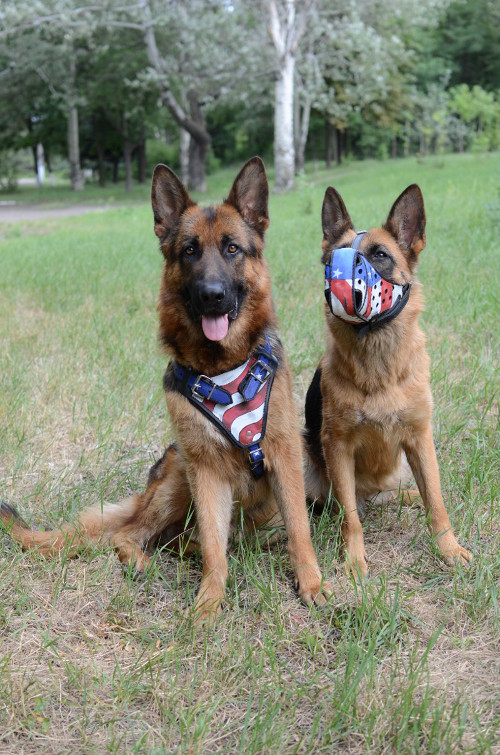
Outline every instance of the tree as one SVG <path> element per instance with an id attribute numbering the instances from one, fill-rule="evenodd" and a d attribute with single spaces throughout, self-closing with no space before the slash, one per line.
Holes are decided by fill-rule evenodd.
<path id="1" fill-rule="evenodd" d="M 498 105 L 493 94 L 482 89 L 479 85 L 475 85 L 471 88 L 464 83 L 450 89 L 448 93 L 448 103 L 451 116 L 455 116 L 465 127 L 459 133 L 464 136 L 469 132 L 478 149 L 489 149 L 495 141 L 494 130 L 499 112 Z M 458 148 L 460 152 L 464 151 L 464 140 L 462 136 L 458 143 Z"/>
<path id="2" fill-rule="evenodd" d="M 489 91 L 500 89 L 500 5 L 497 0 L 453 0 L 446 9 L 436 34 L 433 39 L 434 43 L 433 53 L 443 59 L 451 72 L 451 86 L 464 83 L 470 86 L 477 85 Z"/>
<path id="3" fill-rule="evenodd" d="M 269 32 L 276 54 L 275 93 L 274 128 L 275 191 L 286 191 L 293 188 L 295 171 L 294 130 L 294 86 L 295 58 L 300 40 L 304 32 L 309 13 L 313 4 L 313 0 L 305 0 L 301 12 L 297 13 L 295 0 L 264 0 L 264 7 L 267 15 Z"/>
<path id="4" fill-rule="evenodd" d="M 17 71 L 37 75 L 40 100 L 51 95 L 54 100 L 62 104 L 67 116 L 67 139 L 72 189 L 81 190 L 84 185 L 80 162 L 79 145 L 79 109 L 85 100 L 79 90 L 78 77 L 81 59 L 87 55 L 95 32 L 95 14 L 92 8 L 80 7 L 75 9 L 74 0 L 40 0 L 33 9 L 11 1 L 4 3 L 1 18 L 0 37 L 16 57 Z"/>

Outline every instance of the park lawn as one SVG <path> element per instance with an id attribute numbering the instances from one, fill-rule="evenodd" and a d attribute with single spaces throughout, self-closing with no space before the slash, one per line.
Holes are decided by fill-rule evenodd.
<path id="1" fill-rule="evenodd" d="M 282 333 L 294 375 L 298 409 L 323 347 L 323 273 L 320 263 L 320 210 L 325 188 L 331 183 L 340 191 L 358 229 L 383 222 L 395 197 L 412 181 L 421 184 L 428 214 L 427 244 L 419 267 L 428 306 L 422 321 L 428 337 L 435 405 L 434 427 L 445 501 L 458 539 L 475 553 L 474 563 L 453 573 L 438 559 L 425 528 L 423 509 L 395 504 L 374 507 L 363 521 L 371 575 L 359 588 L 342 573 L 337 520 L 329 511 L 311 517 L 314 542 L 323 571 L 334 583 L 335 595 L 327 609 L 308 611 L 295 597 L 285 542 L 263 551 L 256 543 L 239 540 L 230 548 L 227 608 L 214 630 L 194 631 L 183 613 L 194 597 L 201 573 L 200 559 L 178 559 L 160 552 L 146 581 L 135 583 L 121 568 L 114 553 L 94 546 L 78 560 L 47 561 L 24 553 L 0 533 L 0 752 L 245 752 L 500 752 L 500 665 L 498 588 L 500 572 L 498 386 L 500 291 L 497 237 L 500 225 L 500 155 L 496 154 L 344 164 L 330 172 L 311 164 L 291 195 L 271 197 L 267 250 Z M 161 266 L 149 205 L 141 204 L 81 217 L 0 228 L 0 444 L 0 497 L 16 505 L 27 520 L 37 526 L 52 526 L 96 501 L 113 501 L 143 487 L 149 467 L 172 437 L 160 387 L 165 361 L 156 342 L 156 302 Z M 211 201 L 226 195 L 238 167 L 215 175 L 208 186 Z"/>

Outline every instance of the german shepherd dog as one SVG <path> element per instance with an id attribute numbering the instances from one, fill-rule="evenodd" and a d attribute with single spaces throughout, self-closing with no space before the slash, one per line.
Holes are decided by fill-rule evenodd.
<path id="1" fill-rule="evenodd" d="M 322 261 L 327 267 L 326 294 L 327 346 L 306 395 L 305 464 L 305 483 L 308 496 L 325 502 L 331 491 L 343 510 L 342 534 L 345 546 L 346 570 L 367 575 L 366 556 L 358 508 L 381 493 L 385 499 L 398 496 L 398 492 L 408 486 L 412 472 L 424 504 L 429 527 L 441 555 L 448 564 L 468 562 L 472 555 L 456 541 L 443 501 L 431 425 L 432 402 L 429 365 L 424 336 L 417 320 L 423 307 L 421 291 L 415 273 L 419 255 L 426 245 L 424 202 L 419 186 L 411 185 L 395 201 L 384 225 L 359 234 L 355 233 L 352 222 L 341 196 L 331 186 L 327 189 L 322 209 L 323 249 Z M 366 289 L 361 279 L 354 278 L 369 268 L 373 277 L 367 282 L 384 286 L 381 297 L 397 293 L 396 310 L 382 317 L 381 311 L 387 304 L 377 304 L 377 288 L 373 289 L 371 302 L 365 301 L 364 317 L 357 318 Z M 342 253 L 353 271 L 352 281 L 335 281 L 340 274 Z M 378 309 L 380 313 L 371 321 L 367 313 Z M 332 291 L 338 295 L 331 304 Z M 416 491 L 407 491 L 412 496 L 418 495 Z M 350 301 L 350 315 L 345 305 Z"/>
<path id="2" fill-rule="evenodd" d="M 60 530 L 45 532 L 31 531 L 6 503 L 1 510 L 1 521 L 11 527 L 12 536 L 26 548 L 36 547 L 46 557 L 63 551 L 73 556 L 92 540 L 112 544 L 122 562 L 140 572 L 150 564 L 145 549 L 161 537 L 168 540 L 183 532 L 191 499 L 194 505 L 203 565 L 201 583 L 194 607 L 196 620 L 210 620 L 222 608 L 228 571 L 226 553 L 232 520 L 241 517 L 249 528 L 284 525 L 298 592 L 305 604 L 323 604 L 333 589 L 322 578 L 310 536 L 303 481 L 301 440 L 292 392 L 290 371 L 277 335 L 268 268 L 263 255 L 264 237 L 268 224 L 268 186 L 263 162 L 253 157 L 236 177 L 227 199 L 221 205 L 204 208 L 197 206 L 176 174 L 162 164 L 155 168 L 152 184 L 154 227 L 165 261 L 159 299 L 160 339 L 171 359 L 164 379 L 165 397 L 177 440 L 151 470 L 146 490 L 118 504 L 98 505 L 83 512 L 75 524 L 64 524 Z M 269 382 L 270 363 L 276 367 L 271 391 L 268 395 L 268 414 L 260 445 L 260 477 L 253 476 L 249 450 L 235 445 L 195 403 L 196 399 L 213 409 L 219 387 L 210 378 L 238 370 L 264 342 L 267 351 L 260 351 L 257 383 Z M 186 390 L 185 376 L 196 374 L 195 384 Z M 179 390 L 179 380 L 191 399 Z"/>

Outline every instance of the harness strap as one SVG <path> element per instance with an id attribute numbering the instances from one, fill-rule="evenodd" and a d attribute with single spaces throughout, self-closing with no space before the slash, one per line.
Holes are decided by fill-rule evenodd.
<path id="1" fill-rule="evenodd" d="M 203 374 L 197 374 L 190 368 L 183 367 L 175 362 L 174 370 L 174 374 L 176 378 L 182 385 L 184 389 L 189 389 L 194 397 L 210 400 L 220 404 L 227 405 L 232 401 L 230 393 L 223 388 L 215 384 L 211 378 Z"/>
<path id="2" fill-rule="evenodd" d="M 250 468 L 251 472 L 255 479 L 259 479 L 264 473 L 264 454 L 259 443 L 256 443 L 249 447 L 249 452 L 248 450 Z"/>
<path id="3" fill-rule="evenodd" d="M 351 244 L 351 248 L 355 251 L 359 251 L 360 244 L 364 235 L 366 234 L 366 231 L 359 231 Z"/>
<path id="4" fill-rule="evenodd" d="M 273 371 L 273 366 L 270 357 L 272 358 L 272 350 L 266 334 L 264 344 L 258 347 L 254 353 L 258 358 L 254 365 L 242 381 L 238 387 L 238 391 L 246 401 L 252 400 L 255 396 L 260 387 L 269 377 Z"/>
<path id="5" fill-rule="evenodd" d="M 278 362 L 272 351 L 271 345 L 266 333 L 263 343 L 258 346 L 251 355 L 255 360 L 233 394 L 214 382 L 213 378 L 196 372 L 190 367 L 179 365 L 176 361 L 172 363 L 175 388 L 216 425 L 219 429 L 236 447 L 247 449 L 250 468 L 252 475 L 258 480 L 264 473 L 264 454 L 260 445 L 260 441 L 264 438 L 265 432 L 268 402 L 271 388 Z M 225 408 L 233 404 L 233 397 L 235 406 L 251 402 L 256 396 L 259 390 L 267 381 L 268 385 L 261 389 L 266 391 L 265 403 L 259 442 L 243 443 L 235 437 L 223 423 L 216 411 L 208 409 L 204 404 L 205 400 Z M 232 408 L 227 410 L 233 412 Z"/>

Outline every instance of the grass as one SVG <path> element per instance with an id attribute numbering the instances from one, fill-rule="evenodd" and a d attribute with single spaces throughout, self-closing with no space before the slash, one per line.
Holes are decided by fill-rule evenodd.
<path id="1" fill-rule="evenodd" d="M 182 612 L 193 599 L 200 577 L 200 561 L 158 554 L 145 582 L 133 582 L 110 551 L 93 547 L 79 559 L 49 561 L 23 553 L 0 533 L 0 752 L 296 753 L 334 752 L 415 753 L 500 752 L 499 647 L 499 500 L 498 385 L 499 323 L 497 240 L 500 154 L 342 166 L 331 173 L 311 166 L 292 195 L 272 197 L 267 249 L 283 337 L 292 365 L 299 408 L 323 346 L 320 208 L 326 185 L 336 185 L 359 228 L 381 223 L 399 192 L 414 180 L 423 188 L 428 218 L 428 247 L 422 254 L 420 273 L 428 305 L 423 320 L 432 361 L 436 440 L 445 500 L 459 540 L 474 551 L 474 564 L 451 573 L 438 558 L 426 533 L 422 508 L 387 505 L 372 509 L 363 522 L 372 576 L 358 588 L 341 572 L 337 518 L 328 511 L 311 518 L 314 541 L 323 570 L 335 583 L 335 598 L 324 611 L 308 611 L 295 597 L 285 543 L 268 549 L 238 540 L 229 553 L 228 608 L 214 630 L 195 633 Z M 146 198 L 142 204 L 82 217 L 5 226 L 1 231 L 0 322 L 0 497 L 13 503 L 36 526 L 52 526 L 94 501 L 113 501 L 143 486 L 149 466 L 171 437 L 160 384 L 165 362 L 156 343 L 156 301 L 161 265 Z M 236 171 L 227 169 L 212 177 L 208 194 L 214 201 L 226 194 Z"/>

